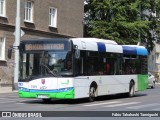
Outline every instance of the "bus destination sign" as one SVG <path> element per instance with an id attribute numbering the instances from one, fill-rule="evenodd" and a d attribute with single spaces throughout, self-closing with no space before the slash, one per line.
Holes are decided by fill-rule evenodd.
<path id="1" fill-rule="evenodd" d="M 26 44 L 25 46 L 25 50 L 64 50 L 64 44 L 60 43 L 56 43 L 58 44 Z"/>

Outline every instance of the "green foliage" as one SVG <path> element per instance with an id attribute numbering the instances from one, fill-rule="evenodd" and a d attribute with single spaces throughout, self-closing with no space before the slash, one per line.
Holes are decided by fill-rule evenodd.
<path id="1" fill-rule="evenodd" d="M 151 31 L 155 32 L 156 34 L 160 33 L 160 24 L 156 18 L 152 13 L 158 13 L 160 16 L 160 0 L 86 0 L 87 4 L 85 6 L 85 37 L 94 37 L 114 40 L 120 44 L 136 44 L 140 42 L 147 47 L 149 51 L 153 49 L 154 45 L 153 41 L 154 42 L 160 39 L 155 35 L 155 36 L 151 34 Z"/>

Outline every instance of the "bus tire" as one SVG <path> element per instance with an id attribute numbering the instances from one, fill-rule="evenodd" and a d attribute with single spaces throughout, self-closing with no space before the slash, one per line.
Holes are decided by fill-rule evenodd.
<path id="1" fill-rule="evenodd" d="M 154 89 L 155 87 L 155 81 L 153 81 L 151 88 Z"/>
<path id="2" fill-rule="evenodd" d="M 133 97 L 135 94 L 135 86 L 133 81 L 130 82 L 129 91 L 129 97 Z"/>
<path id="3" fill-rule="evenodd" d="M 96 88 L 93 86 L 91 86 L 89 92 L 89 101 L 92 102 L 95 100 L 96 94 Z"/>

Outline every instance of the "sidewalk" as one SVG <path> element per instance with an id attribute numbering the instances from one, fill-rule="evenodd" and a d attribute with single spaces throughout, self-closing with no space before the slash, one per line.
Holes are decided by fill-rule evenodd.
<path id="1" fill-rule="evenodd" d="M 160 82 L 156 82 L 154 83 L 160 85 Z"/>
<path id="2" fill-rule="evenodd" d="M 12 91 L 12 87 L 1 87 L 0 85 L 0 93 L 8 93 L 17 92 L 17 90 Z"/>

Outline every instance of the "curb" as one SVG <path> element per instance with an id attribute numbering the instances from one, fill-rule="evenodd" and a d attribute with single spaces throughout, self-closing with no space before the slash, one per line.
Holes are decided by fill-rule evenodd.
<path id="1" fill-rule="evenodd" d="M 0 94 L 7 93 L 17 93 L 19 91 L 14 91 L 16 90 L 12 91 L 1 91 L 1 88 L 0 90 Z"/>
<path id="2" fill-rule="evenodd" d="M 158 82 L 154 83 L 160 85 L 160 82 L 156 83 Z"/>

